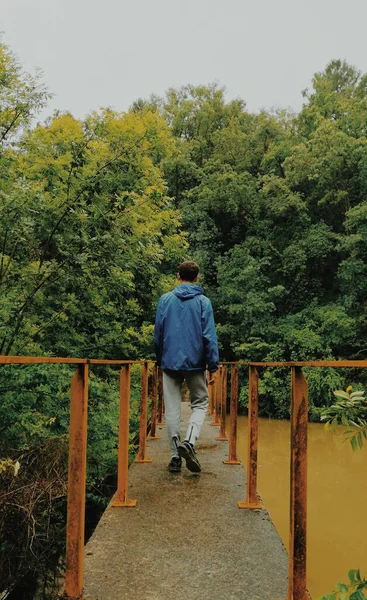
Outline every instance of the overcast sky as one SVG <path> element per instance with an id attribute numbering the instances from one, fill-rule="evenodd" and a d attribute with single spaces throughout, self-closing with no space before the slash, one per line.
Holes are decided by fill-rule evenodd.
<path id="1" fill-rule="evenodd" d="M 251 111 L 278 106 L 299 110 L 302 104 L 301 90 L 310 86 L 313 74 L 323 69 L 332 58 L 342 58 L 367 73 L 367 0 L 242 0 L 0 0 L 0 28 L 3 32 L 3 42 L 10 46 L 28 71 L 33 72 L 36 66 L 42 69 L 45 81 L 53 95 L 47 114 L 56 109 L 69 110 L 78 118 L 101 106 L 110 106 L 120 111 L 127 110 L 133 101 L 140 97 L 146 98 L 152 93 L 163 95 L 168 88 L 191 83 L 195 85 L 217 82 L 226 87 L 228 98 L 242 97 Z"/>

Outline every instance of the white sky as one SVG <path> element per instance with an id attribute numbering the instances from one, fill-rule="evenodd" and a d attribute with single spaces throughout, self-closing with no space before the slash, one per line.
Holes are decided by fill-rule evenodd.
<path id="1" fill-rule="evenodd" d="M 153 92 L 161 96 L 169 88 L 191 83 L 195 85 L 216 82 L 226 86 L 228 99 L 240 97 L 246 101 L 249 110 L 254 111 L 275 106 L 290 107 L 298 111 L 302 104 L 301 90 L 310 86 L 313 73 L 324 69 L 332 58 L 344 59 L 367 73 L 367 0 L 134 0 L 0 0 L 0 30 L 4 31 L 3 40 L 15 52 L 27 71 L 33 71 L 36 66 L 41 68 L 50 91 L 55 94 L 45 114 L 50 114 L 55 108 L 69 110 L 78 118 L 101 106 L 111 106 L 118 110 L 127 110 L 133 101 L 140 97 L 146 98 Z"/>

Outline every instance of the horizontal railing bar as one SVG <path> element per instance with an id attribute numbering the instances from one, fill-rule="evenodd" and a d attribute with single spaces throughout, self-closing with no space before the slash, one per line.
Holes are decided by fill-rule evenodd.
<path id="1" fill-rule="evenodd" d="M 219 364 L 222 365 L 246 365 L 251 364 L 247 361 L 220 361 Z"/>
<path id="2" fill-rule="evenodd" d="M 342 360 L 330 361 L 320 360 L 318 361 L 283 361 L 271 362 L 233 361 L 229 362 L 225 361 L 220 362 L 221 365 L 245 365 L 257 367 L 327 367 L 360 368 L 367 367 L 367 360 L 359 360 L 355 361 L 347 360 Z"/>
<path id="3" fill-rule="evenodd" d="M 42 357 L 24 356 L 0 356 L 0 364 L 74 364 L 107 365 L 120 365 L 133 364 L 154 363 L 157 361 L 151 360 L 121 360 L 99 359 L 77 358 Z M 321 367 L 344 368 L 367 368 L 367 360 L 337 360 L 333 361 L 323 360 L 317 361 L 288 361 L 266 362 L 234 361 L 221 361 L 220 365 L 247 365 L 257 367 Z"/>
<path id="4" fill-rule="evenodd" d="M 88 364 L 89 361 L 87 359 L 79 358 L 67 358 L 45 357 L 21 356 L 0 356 L 0 364 L 59 364 Z"/>
<path id="5" fill-rule="evenodd" d="M 142 360 L 111 360 L 97 359 L 75 358 L 40 357 L 26 356 L 0 356 L 0 364 L 85 364 L 108 365 L 140 364 L 145 362 L 152 363 L 156 362 L 153 360 L 146 361 Z"/>
<path id="6" fill-rule="evenodd" d="M 248 362 L 247 364 L 251 366 L 260 367 L 327 367 L 340 368 L 349 367 L 347 368 L 367 367 L 367 360 L 359 360 L 355 361 L 347 360 L 337 360 L 333 361 L 322 360 L 318 361 L 306 361 L 300 362 L 296 361 L 274 362 Z"/>
<path id="7" fill-rule="evenodd" d="M 92 364 L 109 365 L 107 364 L 115 365 L 136 364 L 153 363 L 157 362 L 153 360 L 115 360 L 93 359 L 89 359 L 87 363 Z"/>

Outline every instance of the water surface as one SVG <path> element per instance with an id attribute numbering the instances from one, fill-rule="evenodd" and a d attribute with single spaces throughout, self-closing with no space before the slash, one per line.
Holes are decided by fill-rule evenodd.
<path id="1" fill-rule="evenodd" d="M 347 574 L 350 568 L 360 568 L 362 575 L 367 573 L 367 445 L 361 450 L 353 451 L 343 435 L 344 427 L 340 427 L 334 432 L 326 432 L 322 423 L 310 423 L 308 442 L 308 499 L 307 560 L 308 586 L 314 599 L 332 591 L 338 582 L 347 582 Z M 269 512 L 279 534 L 288 550 L 290 481 L 289 469 L 290 453 L 290 422 L 261 418 L 259 422 L 258 489 L 265 507 Z M 239 417 L 238 428 L 238 454 L 245 466 L 247 458 L 247 417 Z"/>

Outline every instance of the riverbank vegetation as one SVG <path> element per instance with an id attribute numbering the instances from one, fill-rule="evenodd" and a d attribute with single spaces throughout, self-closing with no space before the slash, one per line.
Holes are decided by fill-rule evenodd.
<path id="1" fill-rule="evenodd" d="M 349 581 L 348 584 L 341 583 L 337 585 L 337 590 L 332 593 L 322 597 L 321 600 L 365 600 L 366 596 L 365 594 L 367 590 L 367 579 L 362 577 L 359 570 L 350 570 L 348 574 Z"/>
<path id="2" fill-rule="evenodd" d="M 282 109 L 250 113 L 241 99 L 227 101 L 224 90 L 216 85 L 170 89 L 164 98 L 138 99 L 126 114 L 103 108 L 80 121 L 68 113 L 57 113 L 40 125 L 34 119 L 50 97 L 40 75 L 25 74 L 9 47 L 0 46 L 0 354 L 10 354 L 107 358 L 152 358 L 152 331 L 157 298 L 172 287 L 178 262 L 190 256 L 201 264 L 203 290 L 213 301 L 222 359 L 279 360 L 366 358 L 367 214 L 367 77 L 342 61 L 335 60 L 313 78 L 312 89 L 304 91 L 304 106 L 298 115 Z M 68 431 L 69 384 L 72 372 L 67 366 L 3 366 L 0 371 L 0 425 L 1 537 L 0 592 L 28 575 L 49 595 L 49 572 L 63 554 L 65 514 L 65 437 Z M 88 497 L 92 503 L 104 502 L 95 491 L 116 469 L 118 374 L 110 368 L 93 368 L 90 381 L 90 427 L 88 455 Z M 261 379 L 261 413 L 285 419 L 289 414 L 288 374 L 268 370 Z M 333 404 L 332 389 L 346 388 L 344 371 L 323 369 L 308 373 L 312 419 L 318 419 L 324 407 Z M 348 371 L 348 382 L 364 382 L 360 372 Z M 246 381 L 242 381 L 241 406 L 246 409 Z M 139 382 L 136 372 L 134 397 L 137 402 Z M 132 435 L 137 417 L 132 407 Z"/>
<path id="3" fill-rule="evenodd" d="M 353 450 L 362 449 L 367 438 L 367 411 L 365 394 L 364 390 L 353 390 L 353 386 L 349 386 L 346 390 L 338 390 L 334 391 L 334 396 L 338 399 L 335 403 L 324 410 L 320 420 L 326 421 L 325 428 L 331 431 L 335 429 L 338 424 L 342 424 L 346 429 L 344 433 L 350 443 Z M 351 569 L 348 573 L 349 584 L 341 583 L 337 584 L 337 589 L 333 592 L 322 597 L 320 600 L 365 600 L 367 589 L 367 578 L 361 576 L 360 570 L 355 570 Z"/>

